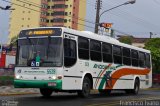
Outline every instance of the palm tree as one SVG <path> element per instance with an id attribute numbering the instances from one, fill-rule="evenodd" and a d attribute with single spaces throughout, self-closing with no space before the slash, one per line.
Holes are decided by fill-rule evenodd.
<path id="1" fill-rule="evenodd" d="M 8 49 L 12 50 L 12 47 L 16 47 L 17 46 L 17 42 L 18 36 L 15 36 L 11 38 L 10 45 L 9 44 L 10 48 Z"/>

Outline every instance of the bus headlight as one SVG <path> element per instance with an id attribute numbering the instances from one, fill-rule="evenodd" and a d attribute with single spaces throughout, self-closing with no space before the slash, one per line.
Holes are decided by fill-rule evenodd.
<path id="1" fill-rule="evenodd" d="M 18 75 L 15 76 L 16 79 L 20 79 L 20 76 Z"/>
<path id="2" fill-rule="evenodd" d="M 52 76 L 52 80 L 53 78 L 55 81 L 56 77 L 57 76 Z"/>

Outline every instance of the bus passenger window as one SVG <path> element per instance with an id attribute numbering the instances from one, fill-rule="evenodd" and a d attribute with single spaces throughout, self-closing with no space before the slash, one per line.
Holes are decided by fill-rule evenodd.
<path id="1" fill-rule="evenodd" d="M 119 46 L 113 46 L 113 51 L 114 63 L 118 64 L 122 64 L 122 56 L 121 47 Z"/>
<path id="2" fill-rule="evenodd" d="M 138 51 L 134 50 L 131 50 L 132 63 L 132 66 L 139 66 L 138 63 Z"/>
<path id="3" fill-rule="evenodd" d="M 141 67 L 145 67 L 145 53 L 141 52 L 139 52 L 139 66 Z"/>
<path id="4" fill-rule="evenodd" d="M 73 66 L 76 62 L 77 59 L 76 54 L 76 42 L 73 40 L 68 39 L 64 39 L 64 66 L 68 67 Z"/>
<path id="5" fill-rule="evenodd" d="M 126 65 L 131 65 L 131 58 L 130 49 L 126 48 L 123 47 L 123 64 Z"/>
<path id="6" fill-rule="evenodd" d="M 146 67 L 149 68 L 152 66 L 149 64 L 151 64 L 150 59 L 150 54 L 146 54 Z"/>
<path id="7" fill-rule="evenodd" d="M 111 44 L 103 43 L 102 45 L 102 49 L 103 61 L 106 62 L 112 62 L 113 58 L 112 60 L 112 45 Z"/>
<path id="8" fill-rule="evenodd" d="M 102 60 L 101 51 L 101 42 L 96 41 L 94 40 L 90 40 L 90 56 L 91 60 L 97 61 L 101 61 Z"/>
<path id="9" fill-rule="evenodd" d="M 78 54 L 80 59 L 84 59 L 88 60 L 89 58 L 89 40 L 87 38 L 79 37 L 78 40 Z"/>

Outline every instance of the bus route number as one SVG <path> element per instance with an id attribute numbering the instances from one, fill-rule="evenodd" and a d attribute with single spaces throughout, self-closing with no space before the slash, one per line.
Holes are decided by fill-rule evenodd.
<path id="1" fill-rule="evenodd" d="M 55 69 L 47 69 L 47 74 L 55 74 L 56 73 Z"/>

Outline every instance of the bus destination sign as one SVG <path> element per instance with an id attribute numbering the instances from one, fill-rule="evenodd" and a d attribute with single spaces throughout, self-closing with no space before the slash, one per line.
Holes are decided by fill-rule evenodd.
<path id="1" fill-rule="evenodd" d="M 38 31 L 29 31 L 25 34 L 28 35 L 47 35 L 45 34 L 50 35 L 51 35 L 55 33 L 55 31 L 53 30 L 40 30 Z"/>
<path id="2" fill-rule="evenodd" d="M 39 36 L 61 36 L 62 30 L 61 28 L 40 28 L 38 29 L 30 29 L 21 31 L 19 37 L 29 37 L 34 36 L 32 37 Z"/>

